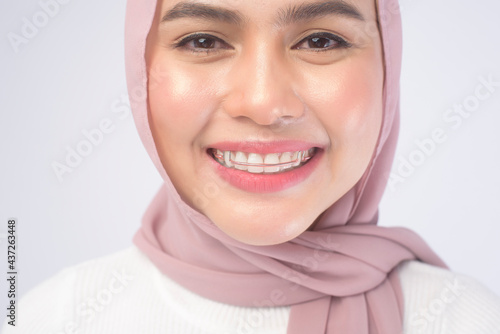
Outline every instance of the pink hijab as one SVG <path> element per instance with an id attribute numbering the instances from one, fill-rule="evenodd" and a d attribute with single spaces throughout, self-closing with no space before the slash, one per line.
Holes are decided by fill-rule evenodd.
<path id="1" fill-rule="evenodd" d="M 401 40 L 401 22 L 397 0 L 379 0 L 378 9 L 385 61 L 384 106 L 383 124 L 378 144 L 370 165 L 357 185 L 326 211 L 313 229 L 286 243 L 270 246 L 252 246 L 235 241 L 217 228 L 208 218 L 185 203 L 180 197 L 161 164 L 148 123 L 147 100 L 147 75 L 145 57 L 146 39 L 156 10 L 156 0 L 128 0 L 126 19 L 126 69 L 128 87 L 135 123 L 146 150 L 165 181 L 144 215 L 141 227 L 134 237 L 134 242 L 164 274 L 188 289 L 204 297 L 224 303 L 243 306 L 291 306 L 288 334 L 315 334 L 332 333 L 355 334 L 398 334 L 402 332 L 403 307 L 402 294 L 396 268 L 401 261 L 417 259 L 431 264 L 446 267 L 420 237 L 411 231 L 401 228 L 386 228 L 377 226 L 378 205 L 386 185 L 395 150 L 399 125 L 399 81 L 402 49 Z"/>

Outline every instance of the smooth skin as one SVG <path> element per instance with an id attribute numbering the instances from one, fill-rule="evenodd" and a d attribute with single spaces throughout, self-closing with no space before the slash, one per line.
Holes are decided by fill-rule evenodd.
<path id="1" fill-rule="evenodd" d="M 224 232 L 235 239 L 253 245 L 271 245 L 289 241 L 311 227 L 320 215 L 354 186 L 365 172 L 376 146 L 382 122 L 382 94 L 384 78 L 383 56 L 380 37 L 376 24 L 376 8 L 373 0 L 355 0 L 343 1 L 359 11 L 364 20 L 347 15 L 333 14 L 285 25 L 276 24 L 276 18 L 287 13 L 286 9 L 319 2 L 303 0 L 269 0 L 265 1 L 219 0 L 188 1 L 234 11 L 245 18 L 240 25 L 203 18 L 184 17 L 162 22 L 163 15 L 181 2 L 177 0 L 159 0 L 155 17 L 147 42 L 146 58 L 149 82 L 149 122 L 162 163 L 181 197 L 192 207 L 205 215 Z M 209 160 L 207 150 L 222 141 L 252 141 L 265 142 L 291 139 L 304 141 L 321 148 L 323 154 L 316 168 L 306 180 L 285 190 L 269 193 L 248 192 L 230 185 L 217 174 Z M 178 42 L 196 33 L 205 34 L 183 43 Z"/>

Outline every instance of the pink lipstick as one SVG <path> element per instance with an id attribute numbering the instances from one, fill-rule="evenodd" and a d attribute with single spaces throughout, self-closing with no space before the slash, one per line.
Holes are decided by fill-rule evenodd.
<path id="1" fill-rule="evenodd" d="M 279 142 L 222 142 L 211 145 L 206 151 L 210 162 L 220 177 L 232 185 L 245 191 L 259 193 L 268 193 L 281 191 L 303 182 L 314 170 L 322 156 L 323 149 L 316 145 L 304 142 L 292 141 L 283 141 Z"/>

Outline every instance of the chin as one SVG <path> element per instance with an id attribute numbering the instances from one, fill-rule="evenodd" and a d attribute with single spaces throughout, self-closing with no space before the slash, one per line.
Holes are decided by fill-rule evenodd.
<path id="1" fill-rule="evenodd" d="M 224 217 L 217 217 L 211 218 L 215 225 L 219 227 L 227 235 L 240 242 L 251 245 L 260 246 L 274 245 L 284 243 L 295 238 L 308 229 L 315 220 L 316 217 L 303 216 L 303 213 L 298 212 L 296 213 L 302 216 L 298 219 L 293 217 L 286 217 L 276 218 L 275 215 L 264 215 L 266 214 L 247 216 L 238 215 L 238 217 L 225 215 Z"/>

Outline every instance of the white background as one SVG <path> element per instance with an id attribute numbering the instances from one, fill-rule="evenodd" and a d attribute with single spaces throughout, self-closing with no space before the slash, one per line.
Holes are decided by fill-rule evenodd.
<path id="1" fill-rule="evenodd" d="M 7 37 L 9 32 L 20 34 L 24 17 L 31 21 L 42 10 L 38 0 L 2 1 L 0 5 L 0 53 L 2 69 L 0 75 L 0 232 L 5 234 L 8 217 L 18 218 L 18 291 L 21 295 L 63 268 L 128 247 L 146 208 L 161 183 L 161 178 L 143 149 L 130 113 L 115 112 L 126 105 L 121 100 L 126 94 L 123 54 L 123 34 L 125 1 L 73 0 L 59 7 L 59 12 L 15 53 Z M 431 137 L 433 129 L 442 128 L 448 140 L 438 145 L 408 177 L 387 190 L 381 206 L 381 225 L 409 227 L 417 231 L 454 270 L 474 277 L 500 295 L 500 157 L 500 87 L 455 129 L 442 119 L 447 110 L 473 96 L 480 75 L 500 81 L 499 2 L 494 0 L 458 1 L 403 0 L 404 56 L 402 79 L 402 126 L 394 173 L 403 160 L 419 154 L 416 142 Z M 73 149 L 85 138 L 82 131 L 96 129 L 104 118 L 112 121 L 113 129 L 82 163 L 59 182 L 51 166 L 55 162 L 64 163 L 68 146 Z M 0 235 L 1 248 L 0 267 L 6 266 L 6 235 Z M 6 285 L 2 278 L 0 295 L 5 298 Z"/>

